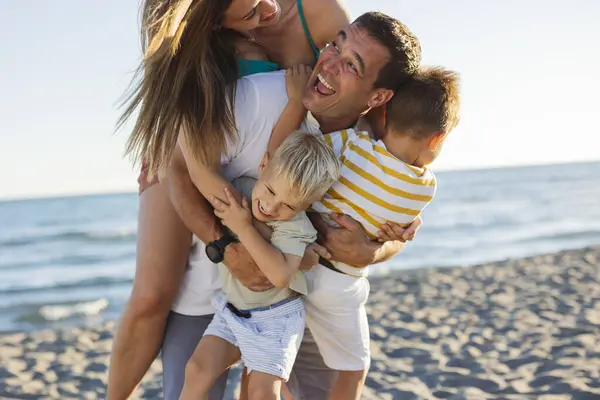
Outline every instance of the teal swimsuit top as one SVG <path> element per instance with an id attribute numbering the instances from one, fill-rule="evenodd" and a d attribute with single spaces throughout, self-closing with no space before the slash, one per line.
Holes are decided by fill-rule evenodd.
<path id="1" fill-rule="evenodd" d="M 257 60 L 253 60 L 241 58 L 237 58 L 238 73 L 239 77 L 242 77 L 258 73 L 276 71 L 280 69 L 277 64 L 269 61 Z"/>
<path id="2" fill-rule="evenodd" d="M 253 60 L 238 58 L 237 60 L 239 77 L 241 77 L 253 74 L 267 72 L 275 71 L 279 70 L 279 66 L 275 63 L 269 61 L 257 60 Z M 303 11 L 302 0 L 297 0 L 297 6 L 303 29 L 306 37 L 314 53 L 316 58 L 318 58 L 319 52 L 310 34 Z"/>

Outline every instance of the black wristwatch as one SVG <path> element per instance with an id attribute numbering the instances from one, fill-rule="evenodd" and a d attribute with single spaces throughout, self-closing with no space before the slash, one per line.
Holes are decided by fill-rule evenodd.
<path id="1" fill-rule="evenodd" d="M 237 238 L 230 234 L 226 234 L 225 236 L 217 240 L 213 241 L 206 245 L 206 254 L 210 260 L 214 263 L 219 263 L 223 261 L 224 257 L 225 248 L 231 243 L 238 242 Z"/>

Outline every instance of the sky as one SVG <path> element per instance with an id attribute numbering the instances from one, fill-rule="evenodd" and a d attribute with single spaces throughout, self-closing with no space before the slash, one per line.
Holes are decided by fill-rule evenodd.
<path id="1" fill-rule="evenodd" d="M 379 10 L 393 16 L 407 25 L 421 41 L 424 65 L 441 65 L 460 72 L 462 80 L 462 113 L 460 125 L 449 137 L 442 154 L 433 166 L 434 170 L 478 168 L 598 160 L 600 69 L 600 2 L 595 0 L 539 0 L 491 2 L 476 0 L 430 0 L 410 1 L 388 0 L 344 0 L 353 18 L 367 11 Z M 138 24 L 138 1 L 106 0 L 99 2 L 68 0 L 48 2 L 29 0 L 2 0 L 0 6 L 0 198 L 13 198 L 128 191 L 136 190 L 136 171 L 122 153 L 128 129 L 114 133 L 121 98 L 140 59 Z"/>

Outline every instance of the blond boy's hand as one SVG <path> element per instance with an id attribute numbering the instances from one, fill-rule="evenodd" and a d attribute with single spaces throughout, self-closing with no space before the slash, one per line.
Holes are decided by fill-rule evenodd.
<path id="1" fill-rule="evenodd" d="M 242 198 L 241 204 L 239 204 L 231 192 L 226 187 L 225 192 L 226 200 L 228 204 L 221 200 L 213 196 L 209 200 L 214 208 L 214 214 L 221 220 L 223 225 L 229 228 L 233 232 L 238 235 L 240 235 L 241 231 L 250 227 L 253 227 L 252 216 L 249 203 L 245 197 Z"/>
<path id="2" fill-rule="evenodd" d="M 378 241 L 382 243 L 389 241 L 402 241 L 400 242 L 412 241 L 417 232 L 423 224 L 422 220 L 420 216 L 416 216 L 418 217 L 407 226 L 403 227 L 397 224 L 391 222 L 383 223 L 382 228 L 378 233 Z"/>
<path id="3" fill-rule="evenodd" d="M 286 88 L 289 101 L 301 102 L 303 93 L 307 85 L 313 69 L 309 66 L 300 64 L 286 70 Z"/>

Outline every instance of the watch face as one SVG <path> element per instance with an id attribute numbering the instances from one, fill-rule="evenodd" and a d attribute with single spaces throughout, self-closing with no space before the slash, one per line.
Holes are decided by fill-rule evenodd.
<path id="1" fill-rule="evenodd" d="M 214 263 L 218 263 L 222 261 L 223 259 L 223 255 L 221 251 L 217 246 L 213 244 L 210 244 L 206 246 L 206 253 L 209 259 Z"/>

